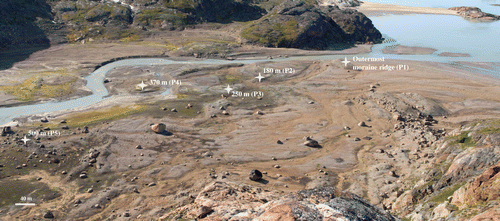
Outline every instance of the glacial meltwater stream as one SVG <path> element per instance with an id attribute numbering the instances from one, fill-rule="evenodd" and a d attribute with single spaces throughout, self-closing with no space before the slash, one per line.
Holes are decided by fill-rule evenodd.
<path id="1" fill-rule="evenodd" d="M 411 60 L 449 63 L 453 63 L 455 68 L 470 71 L 479 74 L 491 75 L 500 77 L 500 65 L 491 65 L 492 69 L 483 69 L 467 66 L 459 62 L 500 62 L 500 44 L 498 38 L 500 34 L 500 22 L 481 23 L 468 21 L 458 16 L 445 15 L 409 14 L 407 15 L 387 15 L 370 17 L 374 24 L 384 35 L 386 42 L 373 46 L 371 54 L 354 55 L 361 57 L 384 57 L 388 59 Z M 87 87 L 92 91 L 92 95 L 62 102 L 50 102 L 14 107 L 0 108 L 0 125 L 6 124 L 19 117 L 28 115 L 48 113 L 58 111 L 69 111 L 86 107 L 111 98 L 107 97 L 108 92 L 103 83 L 104 78 L 107 72 L 117 67 L 180 64 L 209 64 L 217 65 L 233 63 L 251 64 L 256 62 L 271 61 L 275 62 L 301 60 L 330 60 L 343 59 L 346 55 L 329 55 L 325 56 L 302 56 L 276 59 L 272 60 L 237 60 L 233 61 L 208 59 L 204 60 L 178 61 L 163 59 L 130 59 L 113 62 L 98 69 L 87 77 Z M 388 46 L 399 45 L 434 48 L 438 51 L 429 55 L 395 55 L 382 53 L 382 49 Z M 447 57 L 437 56 L 441 52 L 464 53 L 471 55 L 471 57 Z M 415 5 L 416 6 L 425 7 L 430 5 L 424 5 Z M 381 1 L 379 3 L 391 3 Z M 485 1 L 489 3 L 496 1 Z"/>

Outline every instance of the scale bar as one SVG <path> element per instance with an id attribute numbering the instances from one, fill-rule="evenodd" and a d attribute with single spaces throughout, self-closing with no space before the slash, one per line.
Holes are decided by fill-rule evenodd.
<path id="1" fill-rule="evenodd" d="M 15 203 L 15 206 L 34 206 L 37 204 L 33 203 Z"/>

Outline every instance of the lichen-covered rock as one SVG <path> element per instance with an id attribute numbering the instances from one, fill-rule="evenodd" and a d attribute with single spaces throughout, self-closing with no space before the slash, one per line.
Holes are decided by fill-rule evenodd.
<path id="1" fill-rule="evenodd" d="M 333 4 L 340 7 L 353 7 L 360 6 L 362 2 L 358 0 L 327 0 L 323 2 L 326 4 Z"/>
<path id="2" fill-rule="evenodd" d="M 483 203 L 488 201 L 495 200 L 500 198 L 500 192 L 498 191 L 500 187 L 500 162 L 498 164 L 489 168 L 480 175 L 474 179 L 473 183 L 469 183 L 459 189 L 454 193 L 452 203 L 456 205 L 460 208 L 472 207 Z"/>
<path id="3" fill-rule="evenodd" d="M 370 204 L 363 199 L 351 193 L 340 191 L 332 187 L 324 187 L 306 190 L 284 196 L 275 191 L 269 192 L 255 187 L 223 182 L 214 182 L 206 187 L 199 193 L 194 202 L 183 207 L 177 209 L 166 214 L 163 218 L 191 219 L 195 218 L 204 217 L 208 220 L 227 220 L 231 219 L 246 220 L 306 220 L 310 221 L 323 220 L 350 220 L 355 221 L 360 220 L 396 221 L 397 219 L 388 213 Z M 205 212 L 201 212 L 200 208 L 204 208 Z"/>
<path id="4" fill-rule="evenodd" d="M 460 7 L 455 7 L 449 8 L 449 10 L 453 10 L 458 12 L 459 15 L 465 18 L 472 19 L 478 19 L 484 21 L 495 21 L 500 20 L 500 16 L 488 13 L 482 12 L 482 10 L 476 7 L 470 7 L 462 6 Z"/>
<path id="5" fill-rule="evenodd" d="M 322 7 L 322 11 L 335 21 L 335 22 L 346 34 L 349 41 L 353 41 L 357 43 L 377 43 L 381 41 L 382 37 L 381 33 L 375 28 L 371 20 L 363 14 L 357 11 L 352 9 L 348 9 L 340 10 L 335 7 Z"/>
<path id="6" fill-rule="evenodd" d="M 318 6 L 314 1 L 304 0 L 287 0 L 275 8 L 272 12 L 245 28 L 242 32 L 242 37 L 248 42 L 269 47 L 281 47 L 311 49 L 329 49 L 349 46 L 356 42 L 377 41 L 381 40 L 381 35 L 379 31 L 375 29 L 368 18 L 356 11 L 343 11 L 336 6 L 330 6 L 326 7 Z M 361 23 L 365 26 L 358 27 Z M 368 26 L 370 30 L 365 30 Z"/>

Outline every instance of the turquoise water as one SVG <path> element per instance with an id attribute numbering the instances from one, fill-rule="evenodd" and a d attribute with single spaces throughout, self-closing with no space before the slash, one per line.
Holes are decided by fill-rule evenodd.
<path id="1" fill-rule="evenodd" d="M 443 61 L 443 58 L 436 56 L 441 52 L 464 53 L 470 54 L 473 57 L 461 58 L 445 58 L 451 61 L 467 61 L 496 62 L 500 61 L 500 22 L 470 22 L 458 16 L 445 15 L 412 14 L 402 15 L 389 15 L 369 17 L 377 29 L 387 38 L 393 39 L 392 45 L 399 44 L 407 46 L 426 47 L 433 48 L 439 50 L 431 56 L 414 56 L 425 60 L 434 59 L 438 59 L 435 61 Z M 381 54 L 380 49 L 388 45 L 376 45 L 373 50 L 375 54 Z"/>
<path id="2" fill-rule="evenodd" d="M 486 12 L 500 15 L 500 6 L 494 6 L 491 4 L 500 4 L 500 0 L 418 0 L 414 1 L 394 0 L 367 0 L 369 2 L 398 5 L 420 7 L 446 8 L 462 6 L 471 6 L 480 8 L 482 11 Z"/>

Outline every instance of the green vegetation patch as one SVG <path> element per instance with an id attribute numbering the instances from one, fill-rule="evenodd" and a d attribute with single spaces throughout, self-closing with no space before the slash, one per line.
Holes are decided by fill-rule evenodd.
<path id="1" fill-rule="evenodd" d="M 63 74 L 66 70 L 62 69 L 55 72 L 47 72 L 33 76 L 26 80 L 22 83 L 17 85 L 9 86 L 1 86 L 0 89 L 1 90 L 16 97 L 18 99 L 22 101 L 32 101 L 36 98 L 40 97 L 45 98 L 51 98 L 64 96 L 70 94 L 74 91 L 72 86 L 76 81 L 78 77 L 71 77 L 71 80 L 64 83 L 55 85 L 51 84 L 44 84 L 44 80 L 48 77 L 62 77 L 71 75 Z"/>
<path id="2" fill-rule="evenodd" d="M 115 120 L 126 117 L 133 114 L 139 113 L 146 110 L 148 108 L 143 105 L 134 105 L 130 106 L 116 106 L 109 108 L 91 111 L 87 111 L 79 113 L 71 114 L 67 117 L 67 125 L 71 127 L 78 127 L 90 125 L 100 122 L 104 121 L 108 121 Z"/>
<path id="3" fill-rule="evenodd" d="M 298 34 L 301 30 L 300 26 L 299 26 L 297 21 L 292 18 L 284 23 L 271 24 L 267 20 L 272 19 L 267 17 L 266 16 L 266 20 L 259 22 L 253 24 L 246 28 L 242 32 L 242 37 L 251 41 L 251 42 L 260 44 L 268 46 L 279 47 L 285 47 L 289 45 L 294 42 L 297 38 Z M 272 15 L 268 17 L 273 17 Z"/>
<path id="4" fill-rule="evenodd" d="M 166 1 L 165 6 L 169 8 L 172 8 L 182 10 L 191 10 L 195 9 L 198 5 L 198 3 L 194 0 L 168 0 L 170 1 Z"/>
<path id="5" fill-rule="evenodd" d="M 26 203 L 21 201 L 21 197 L 32 197 L 33 200 L 38 201 L 42 200 L 46 201 L 54 198 L 59 195 L 57 191 L 53 190 L 45 184 L 40 182 L 31 182 L 26 180 L 0 179 L 0 186 L 3 188 L 0 188 L 0 208 L 4 206 L 10 205 L 14 205 L 16 203 Z"/>
<path id="6" fill-rule="evenodd" d="M 492 127 L 486 127 L 488 128 L 484 128 L 479 131 L 479 133 L 484 134 L 493 134 L 500 133 L 500 128 Z"/>
<path id="7" fill-rule="evenodd" d="M 119 20 L 128 22 L 130 18 L 130 11 L 127 7 L 118 5 L 98 4 L 94 6 L 87 4 L 77 4 L 76 12 L 67 12 L 62 15 L 63 20 L 70 21 L 79 24 L 98 21 L 106 18 L 109 19 Z"/>
<path id="8" fill-rule="evenodd" d="M 473 138 L 468 136 L 469 132 L 468 131 L 464 131 L 459 135 L 453 136 L 448 138 L 448 140 L 454 140 L 449 144 L 452 145 L 460 145 L 461 148 L 473 147 L 477 144 L 475 143 L 477 142 L 472 139 Z"/>
<path id="9" fill-rule="evenodd" d="M 429 202 L 441 203 L 448 200 L 448 197 L 452 196 L 455 191 L 465 184 L 465 182 L 461 182 L 454 185 L 443 190 L 438 194 L 429 199 Z"/>
<path id="10" fill-rule="evenodd" d="M 162 24 L 168 24 L 174 26 L 184 26 L 189 24 L 191 19 L 189 15 L 180 11 L 173 9 L 169 9 L 156 8 L 144 10 L 138 14 L 134 17 L 134 21 L 136 24 L 154 27 L 158 28 L 162 26 Z"/>
<path id="11" fill-rule="evenodd" d="M 221 83 L 225 84 L 230 83 L 228 84 L 240 83 L 242 81 L 241 77 L 232 75 L 225 75 L 220 79 Z"/>

